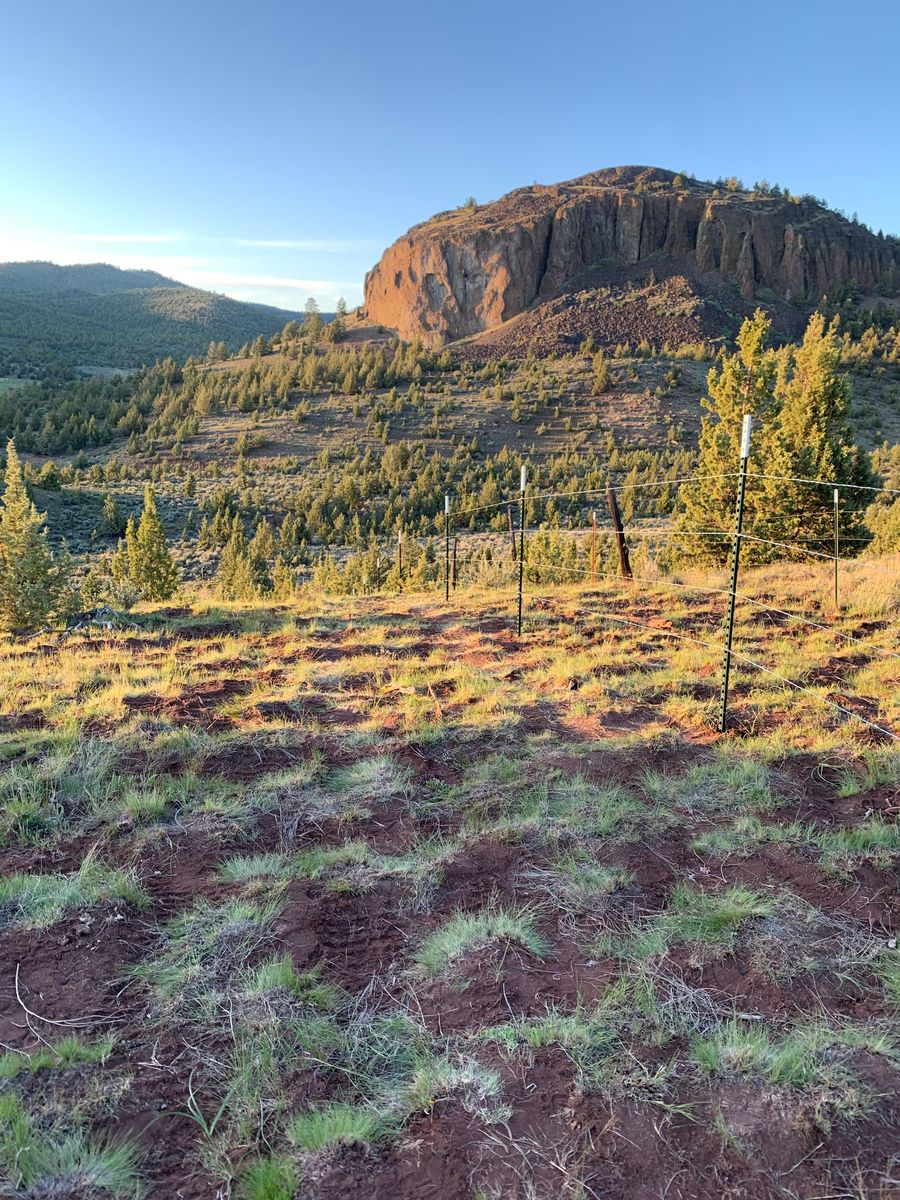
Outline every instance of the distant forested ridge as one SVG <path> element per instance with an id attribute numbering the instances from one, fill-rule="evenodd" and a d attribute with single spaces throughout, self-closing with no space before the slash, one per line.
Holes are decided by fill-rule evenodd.
<path id="1" fill-rule="evenodd" d="M 231 351 L 261 335 L 271 336 L 300 314 L 273 307 L 242 302 L 178 283 L 153 271 L 126 271 L 104 264 L 64 267 L 45 262 L 0 264 L 0 376 L 34 378 L 73 373 L 80 368 L 135 368 L 170 356 L 179 361 L 205 354 L 211 341 L 224 342 Z"/>

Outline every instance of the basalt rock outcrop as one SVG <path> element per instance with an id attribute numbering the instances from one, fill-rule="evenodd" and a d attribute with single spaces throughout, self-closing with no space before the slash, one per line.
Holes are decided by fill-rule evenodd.
<path id="1" fill-rule="evenodd" d="M 492 330 L 551 299 L 621 283 L 631 271 L 642 282 L 650 271 L 728 285 L 743 302 L 814 303 L 843 284 L 895 294 L 900 290 L 900 244 L 827 209 L 810 197 L 800 199 L 725 190 L 651 167 L 620 167 L 600 171 L 559 185 L 522 188 L 486 205 L 443 213 L 413 228 L 390 247 L 366 278 L 364 304 L 367 318 L 397 331 L 403 339 L 423 338 L 433 346 Z"/>

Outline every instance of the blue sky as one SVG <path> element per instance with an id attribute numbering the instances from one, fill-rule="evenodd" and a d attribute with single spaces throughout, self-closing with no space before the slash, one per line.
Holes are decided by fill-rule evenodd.
<path id="1" fill-rule="evenodd" d="M 328 309 L 339 295 L 358 303 L 364 274 L 386 245 L 415 223 L 472 195 L 483 202 L 524 183 L 561 181 L 603 166 L 631 163 L 658 165 L 704 177 L 737 175 L 749 183 L 761 178 L 822 197 L 878 229 L 900 233 L 900 90 L 897 86 L 900 2 L 873 0 L 866 4 L 707 0 L 535 4 L 525 0 L 305 3 L 174 0 L 32 0 L 3 10 L 4 63 L 0 78 L 0 260 L 38 258 L 147 267 L 234 296 L 300 309 L 310 294 Z"/>

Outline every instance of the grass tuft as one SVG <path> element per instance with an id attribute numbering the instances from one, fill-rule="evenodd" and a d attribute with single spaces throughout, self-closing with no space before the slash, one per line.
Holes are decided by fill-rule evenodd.
<path id="1" fill-rule="evenodd" d="M 535 929 L 534 914 L 531 910 L 494 907 L 476 913 L 457 913 L 422 942 L 413 958 L 423 975 L 438 975 L 458 957 L 496 941 L 514 941 L 537 957 L 543 959 L 549 954 L 551 946 Z"/>

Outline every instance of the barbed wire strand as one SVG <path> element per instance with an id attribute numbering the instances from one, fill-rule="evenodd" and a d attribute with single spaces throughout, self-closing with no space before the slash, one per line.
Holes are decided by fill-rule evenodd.
<path id="1" fill-rule="evenodd" d="M 887 569 L 862 558 L 852 559 L 841 557 L 835 558 L 834 554 L 828 554 L 795 544 L 761 538 L 751 534 L 741 534 L 742 539 L 758 543 L 786 549 L 796 549 L 802 553 L 832 562 L 837 562 L 850 566 L 861 566 L 892 577 L 900 578 L 900 572 Z"/>

